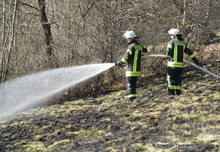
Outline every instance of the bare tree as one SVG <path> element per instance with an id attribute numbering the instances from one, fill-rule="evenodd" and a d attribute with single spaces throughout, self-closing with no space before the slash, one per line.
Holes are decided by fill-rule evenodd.
<path id="1" fill-rule="evenodd" d="M 4 65 L 4 61 L 3 57 L 4 59 L 5 45 L 6 29 L 5 25 L 6 27 L 6 0 L 3 0 L 3 10 L 2 25 L 2 44 L 0 60 L 0 82 L 3 81 L 3 73 Z"/>
<path id="2" fill-rule="evenodd" d="M 187 41 L 199 44 L 208 43 L 213 39 L 212 34 L 219 29 L 219 7 L 220 2 L 217 0 L 153 0 L 146 1 L 134 0 L 58 0 L 39 0 L 35 1 L 19 0 L 19 8 L 16 8 L 18 13 L 16 18 L 15 5 L 15 0 L 2 0 L 0 7 L 2 7 L 1 26 L 2 45 L 0 55 L 0 69 L 1 79 L 3 80 L 6 74 L 11 77 L 28 73 L 50 67 L 65 66 L 70 66 L 78 64 L 83 64 L 109 62 L 113 62 L 121 57 L 125 53 L 126 44 L 123 40 L 122 35 L 126 30 L 134 30 L 140 36 L 140 40 L 143 44 L 152 45 L 156 48 L 154 53 L 163 53 L 168 39 L 167 35 L 167 31 L 171 28 L 179 27 L 183 30 Z M 145 65 L 150 65 L 155 62 L 150 62 Z M 15 38 L 12 33 L 16 36 Z"/>
<path id="3" fill-rule="evenodd" d="M 56 57 L 55 58 L 55 53 L 53 45 L 53 39 L 51 30 L 51 26 L 48 20 L 46 12 L 46 7 L 45 0 L 38 0 L 39 10 L 40 16 L 40 20 L 44 31 L 46 47 L 46 52 L 48 56 L 48 58 L 49 62 L 48 60 L 49 67 L 58 67 L 58 63 Z"/>
<path id="4" fill-rule="evenodd" d="M 11 58 L 11 54 L 14 47 L 15 29 L 17 11 L 18 7 L 18 0 L 14 0 L 14 4 L 12 0 L 10 0 L 10 4 L 9 14 L 11 20 L 9 22 L 10 26 L 8 34 L 8 36 L 6 39 L 6 27 L 5 29 L 6 23 L 6 1 L 4 0 L 3 3 L 3 23 L 2 40 L 2 44 L 1 61 L 1 81 L 3 81 L 7 80 L 8 76 L 8 72 Z M 8 44 L 7 49 L 5 48 L 7 39 L 8 37 Z M 11 9 L 12 7 L 12 10 L 10 10 Z"/>

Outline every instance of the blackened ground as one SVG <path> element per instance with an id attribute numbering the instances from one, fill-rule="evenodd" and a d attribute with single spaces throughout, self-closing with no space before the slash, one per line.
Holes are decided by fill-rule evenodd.
<path id="1" fill-rule="evenodd" d="M 139 98 L 133 103 L 127 103 L 125 98 L 126 90 L 122 90 L 110 93 L 93 98 L 93 97 L 66 102 L 62 105 L 53 105 L 31 110 L 19 116 L 7 121 L 0 123 L 0 151 L 33 152 L 39 151 L 40 152 L 99 152 L 109 151 L 113 152 L 158 151 L 172 152 L 176 151 L 191 152 L 195 151 L 202 152 L 208 151 L 213 152 L 218 151 L 220 143 L 220 121 L 219 117 L 220 105 L 220 80 L 215 78 L 192 67 L 186 67 L 183 76 L 183 94 L 180 96 L 167 96 L 165 83 L 167 78 L 163 75 L 152 77 L 138 88 Z M 213 64 L 206 68 L 213 72 L 218 73 L 219 66 Z"/>

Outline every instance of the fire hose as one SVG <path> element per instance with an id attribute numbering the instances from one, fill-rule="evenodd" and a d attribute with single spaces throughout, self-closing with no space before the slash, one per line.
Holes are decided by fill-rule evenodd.
<path id="1" fill-rule="evenodd" d="M 188 61 L 184 60 L 185 63 L 190 65 L 202 71 L 211 75 L 212 76 L 220 79 L 220 76 L 207 70 L 207 69 L 201 67 L 195 64 Z M 154 57 L 167 58 L 167 56 L 162 54 L 149 54 L 151 55 L 147 55 L 143 56 L 143 58 L 150 57 Z"/>

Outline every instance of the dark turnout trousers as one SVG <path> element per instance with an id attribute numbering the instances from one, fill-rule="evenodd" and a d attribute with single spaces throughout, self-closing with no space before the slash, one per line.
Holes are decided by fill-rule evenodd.
<path id="1" fill-rule="evenodd" d="M 127 99 L 128 97 L 128 101 L 133 101 L 137 96 L 136 91 L 137 77 L 126 77 L 127 81 L 127 86 L 128 94 Z"/>
<path id="2" fill-rule="evenodd" d="M 184 69 L 180 68 L 172 67 L 168 67 L 167 70 L 167 82 L 168 94 L 171 95 L 180 95 L 181 93 L 181 85 L 182 77 L 181 79 L 182 71 Z"/>

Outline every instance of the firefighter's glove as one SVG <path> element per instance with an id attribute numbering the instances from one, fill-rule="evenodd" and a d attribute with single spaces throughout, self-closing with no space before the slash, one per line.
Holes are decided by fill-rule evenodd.
<path id="1" fill-rule="evenodd" d="M 115 66 L 123 67 L 123 65 L 120 61 L 116 61 L 115 64 Z"/>
<path id="2" fill-rule="evenodd" d="M 198 58 L 193 58 L 194 63 L 199 66 L 200 66 L 200 64 L 197 59 Z"/>
<path id="3" fill-rule="evenodd" d="M 197 61 L 195 61 L 195 64 L 199 66 L 200 66 L 200 63 Z"/>

